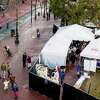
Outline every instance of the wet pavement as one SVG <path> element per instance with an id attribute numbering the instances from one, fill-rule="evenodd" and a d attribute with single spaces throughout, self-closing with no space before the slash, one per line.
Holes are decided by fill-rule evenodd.
<path id="1" fill-rule="evenodd" d="M 0 15 L 0 28 L 1 26 L 0 31 L 0 39 L 1 41 L 4 37 L 9 35 L 10 34 L 10 30 L 13 29 L 15 29 L 16 23 L 15 24 L 16 20 L 16 7 L 14 1 L 11 1 L 9 5 L 8 9 L 5 13 L 3 17 L 1 12 Z M 23 23 L 25 25 L 26 22 L 29 23 L 31 22 L 31 9 L 30 0 L 27 0 L 24 4 L 20 3 L 18 5 L 18 22 L 19 26 L 18 24 L 19 27 L 23 27 Z M 39 1 L 37 4 L 37 12 L 41 10 L 40 8 Z M 33 19 L 34 17 L 34 5 L 33 7 Z M 9 30 L 7 27 L 7 22 L 8 24 Z"/>
<path id="2" fill-rule="evenodd" d="M 0 13 L 0 26 L 3 26 L 6 25 L 7 22 L 11 22 L 11 21 L 14 21 L 16 19 L 16 2 L 15 2 L 16 0 L 11 0 L 8 6 L 8 8 L 7 11 L 5 11 L 4 16 L 3 15 L 2 13 Z M 26 13 L 29 13 L 31 11 L 31 3 L 30 2 L 31 2 L 31 0 L 26 0 L 24 4 L 23 3 L 20 3 L 17 6 L 18 7 L 18 17 L 24 16 Z M 37 8 L 39 4 L 39 2 L 37 3 Z M 33 6 L 33 9 L 34 9 L 34 6 Z M 34 1 L 34 0 L 33 1 Z M 33 2 L 34 3 L 34 2 Z"/>
<path id="3" fill-rule="evenodd" d="M 15 45 L 15 37 L 10 37 L 10 36 L 5 38 L 4 40 L 0 41 L 0 66 L 2 62 L 7 62 L 9 61 L 11 65 L 11 71 L 16 77 L 16 81 L 19 85 L 20 88 L 19 93 L 19 99 L 17 100 L 48 100 L 49 98 L 44 95 L 37 93 L 39 92 L 29 90 L 28 85 L 28 71 L 22 67 L 22 55 L 24 51 L 26 51 L 28 55 L 29 55 L 34 58 L 34 56 L 38 56 L 41 50 L 45 44 L 48 39 L 49 39 L 52 34 L 51 35 L 53 23 L 58 23 L 59 25 L 59 21 L 58 20 L 54 21 L 53 19 L 53 15 L 50 21 L 46 21 L 46 19 L 43 19 L 42 16 L 39 16 L 37 21 L 33 21 L 32 27 L 30 23 L 31 22 L 23 24 L 23 27 L 19 28 L 19 39 L 20 43 L 19 45 Z M 1 79 L 0 81 L 0 100 L 14 100 L 14 97 L 11 91 L 4 92 L 6 91 L 3 90 L 3 85 Z M 6 45 L 9 45 L 10 48 L 13 55 L 13 56 L 8 58 L 4 53 L 3 47 Z M 36 36 L 36 28 L 38 28 L 40 29 L 40 33 L 41 35 L 40 39 L 37 39 Z M 33 37 L 35 38 L 32 38 Z"/>

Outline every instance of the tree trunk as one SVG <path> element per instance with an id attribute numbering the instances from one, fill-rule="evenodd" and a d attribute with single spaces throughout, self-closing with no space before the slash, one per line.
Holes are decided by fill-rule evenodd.
<path id="1" fill-rule="evenodd" d="M 65 23 L 67 27 L 68 24 L 68 20 L 66 18 L 65 22 L 66 21 Z"/>
<path id="2" fill-rule="evenodd" d="M 65 26 L 65 18 L 62 18 L 61 21 L 61 25 L 59 26 Z"/>

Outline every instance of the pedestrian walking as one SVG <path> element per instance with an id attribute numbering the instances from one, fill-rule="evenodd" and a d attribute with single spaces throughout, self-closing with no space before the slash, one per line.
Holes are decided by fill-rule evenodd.
<path id="1" fill-rule="evenodd" d="M 40 38 L 40 32 L 38 28 L 37 31 L 37 38 Z"/>
<path id="2" fill-rule="evenodd" d="M 47 11 L 46 15 L 47 13 L 47 22 L 49 19 L 49 13 Z"/>
<path id="3" fill-rule="evenodd" d="M 15 82 L 15 78 L 17 78 L 11 73 L 10 72 L 9 79 L 11 84 L 13 84 Z"/>
<path id="4" fill-rule="evenodd" d="M 4 62 L 3 62 L 1 66 L 1 71 L 2 75 L 1 73 L 1 78 L 4 80 L 6 77 L 6 66 Z"/>
<path id="5" fill-rule="evenodd" d="M 9 23 L 7 21 L 6 26 L 8 30 L 9 27 Z"/>
<path id="6" fill-rule="evenodd" d="M 48 14 L 48 20 L 50 20 L 50 11 Z"/>
<path id="7" fill-rule="evenodd" d="M 8 90 L 9 84 L 9 80 L 7 79 L 5 79 L 3 83 L 4 85 L 4 89 L 5 91 Z"/>
<path id="8" fill-rule="evenodd" d="M 31 66 L 31 57 L 29 55 L 27 58 L 27 67 L 30 68 Z"/>
<path id="9" fill-rule="evenodd" d="M 12 90 L 14 94 L 15 98 L 15 99 L 19 99 L 18 98 L 19 87 L 18 84 L 15 82 L 14 82 L 11 87 L 12 87 Z"/>
<path id="10" fill-rule="evenodd" d="M 22 56 L 23 65 L 24 69 L 26 67 L 27 55 L 25 51 Z"/>
<path id="11" fill-rule="evenodd" d="M 60 77 L 59 81 L 60 79 L 60 83 L 62 86 L 65 75 L 65 73 L 63 69 L 62 68 L 60 73 L 59 74 L 59 79 Z"/>
<path id="12" fill-rule="evenodd" d="M 10 70 L 11 68 L 9 62 L 7 62 L 6 64 L 6 68 L 8 75 L 8 79 L 10 75 Z"/>
<path id="13" fill-rule="evenodd" d="M 40 12 L 38 12 L 38 16 L 40 16 Z"/>

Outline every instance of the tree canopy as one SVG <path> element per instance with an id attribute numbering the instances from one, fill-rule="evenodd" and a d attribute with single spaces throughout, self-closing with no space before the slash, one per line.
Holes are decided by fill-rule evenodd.
<path id="1" fill-rule="evenodd" d="M 62 21 L 67 24 L 75 24 L 73 23 L 83 24 L 87 21 L 92 22 L 96 24 L 100 24 L 100 0 L 75 0 L 77 1 L 69 0 L 49 0 L 50 2 L 50 7 L 53 13 L 60 18 L 64 20 Z"/>

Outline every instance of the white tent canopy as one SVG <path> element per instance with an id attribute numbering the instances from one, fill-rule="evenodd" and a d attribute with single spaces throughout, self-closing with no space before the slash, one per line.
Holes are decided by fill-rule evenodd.
<path id="1" fill-rule="evenodd" d="M 70 40 L 63 38 L 64 39 L 59 38 L 55 38 L 56 35 L 55 33 L 55 37 L 54 35 L 46 44 L 42 50 L 40 54 L 40 58 L 39 56 L 40 59 L 39 59 L 42 64 L 43 62 L 43 64 L 48 66 L 49 67 L 64 66 L 66 65 L 66 58 L 69 47 L 71 43 L 71 40 Z"/>
<path id="2" fill-rule="evenodd" d="M 69 26 L 66 26 L 62 28 L 62 27 L 57 32 L 56 34 L 62 34 L 62 37 L 65 37 L 72 40 L 80 40 L 80 41 L 90 41 L 94 39 L 94 34 L 92 33 L 91 29 L 82 26 L 84 26 L 78 25 L 79 24 L 69 25 Z M 56 35 L 59 36 L 59 35 Z M 60 36 L 61 36 L 61 35 Z"/>
<path id="3" fill-rule="evenodd" d="M 98 30 L 96 30 L 95 35 L 96 35 L 100 36 L 100 29 Z"/>
<path id="4" fill-rule="evenodd" d="M 91 58 L 96 59 L 100 59 L 100 38 L 98 39 L 96 39 L 90 42 L 86 47 L 81 53 L 80 55 L 83 57 Z"/>
<path id="5" fill-rule="evenodd" d="M 40 63 L 41 63 L 48 66 L 49 67 L 64 66 L 66 65 L 66 58 L 70 44 L 71 44 L 72 40 L 86 41 L 90 41 L 95 38 L 94 37 L 94 36 L 90 29 L 87 28 L 76 24 L 72 25 L 71 25 L 59 28 L 59 29 L 56 33 L 46 44 L 42 50 L 40 54 L 39 59 Z"/>
<path id="6" fill-rule="evenodd" d="M 95 24 L 91 22 L 87 22 L 86 24 L 85 22 L 85 26 L 90 27 L 96 27 L 96 25 Z"/>

